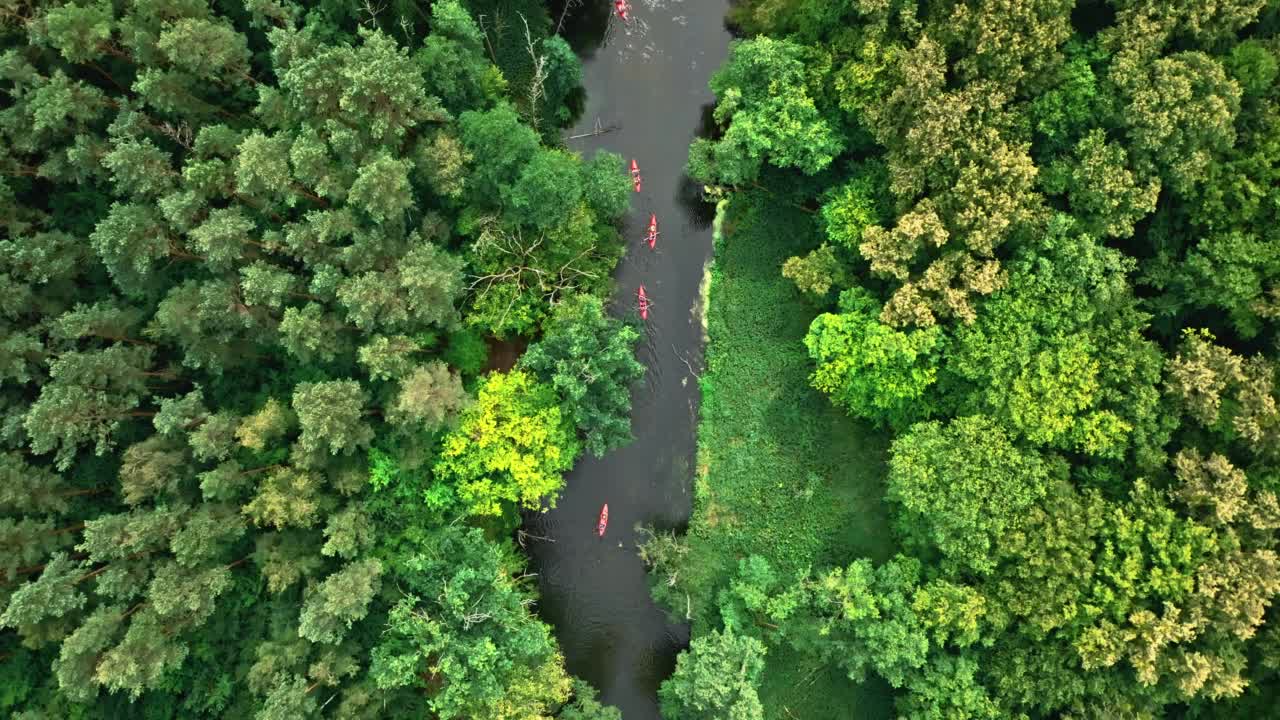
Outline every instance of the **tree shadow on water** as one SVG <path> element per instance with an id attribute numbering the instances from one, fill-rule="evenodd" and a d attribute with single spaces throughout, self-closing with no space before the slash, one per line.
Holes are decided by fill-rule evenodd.
<path id="1" fill-rule="evenodd" d="M 559 32 L 584 61 L 589 59 L 603 46 L 613 10 L 612 3 L 595 0 L 551 0 L 548 4 L 549 13 L 559 26 Z"/>

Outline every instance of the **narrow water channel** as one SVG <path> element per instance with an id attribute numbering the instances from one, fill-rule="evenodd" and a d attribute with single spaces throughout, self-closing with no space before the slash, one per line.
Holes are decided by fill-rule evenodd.
<path id="1" fill-rule="evenodd" d="M 676 654 L 688 644 L 688 627 L 669 620 L 650 598 L 645 572 L 636 552 L 638 524 L 682 529 L 689 516 L 696 444 L 697 372 L 702 363 L 702 329 L 699 317 L 699 285 L 711 250 L 710 209 L 700 202 L 699 190 L 683 173 L 688 149 L 713 98 L 706 84 L 726 56 L 730 36 L 723 23 L 729 0 L 632 0 L 631 21 L 624 25 L 612 12 L 612 2 L 589 0 L 566 21 L 565 34 L 571 37 L 583 58 L 586 107 L 571 135 L 591 132 L 596 125 L 617 130 L 567 143 L 588 156 L 600 147 L 637 160 L 645 180 L 623 228 L 629 249 L 616 274 L 615 315 L 634 311 L 637 286 L 643 284 L 651 301 L 647 339 L 638 356 L 648 367 L 647 379 L 633 392 L 633 443 L 600 459 L 586 457 L 570 474 L 556 510 L 527 517 L 528 548 L 540 581 L 542 616 L 555 627 L 570 672 L 600 688 L 603 701 L 621 708 L 624 720 L 658 719 L 656 689 L 673 669 Z M 641 242 L 651 212 L 658 216 L 661 232 L 655 251 Z M 593 532 L 603 503 L 610 505 L 609 530 L 602 540 Z"/>

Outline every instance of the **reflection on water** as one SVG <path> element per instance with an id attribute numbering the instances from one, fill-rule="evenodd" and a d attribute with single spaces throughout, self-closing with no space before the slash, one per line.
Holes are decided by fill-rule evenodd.
<path id="1" fill-rule="evenodd" d="M 584 61 L 592 59 L 596 51 L 603 45 L 608 27 L 613 14 L 612 3 L 599 0 L 550 0 L 548 4 L 551 16 L 557 19 L 560 29 L 560 33 Z"/>
<path id="2" fill-rule="evenodd" d="M 715 206 L 704 199 L 702 186 L 686 175 L 682 175 L 676 195 L 676 199 L 694 229 L 698 231 L 708 231 L 712 226 L 715 215 Z"/>
<path id="3" fill-rule="evenodd" d="M 713 101 L 702 105 L 700 113 L 700 119 L 697 136 L 714 140 L 718 140 L 722 138 L 722 133 L 714 118 L 714 112 L 716 105 Z"/>

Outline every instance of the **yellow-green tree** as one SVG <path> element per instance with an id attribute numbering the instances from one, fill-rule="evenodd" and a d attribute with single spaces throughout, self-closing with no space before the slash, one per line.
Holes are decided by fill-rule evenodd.
<path id="1" fill-rule="evenodd" d="M 831 396 L 832 400 L 856 416 L 874 421 L 902 425 L 928 414 L 924 397 L 927 389 L 936 382 L 937 374 L 937 356 L 942 338 L 939 328 L 915 329 L 904 332 L 879 322 L 880 306 L 864 289 L 854 288 L 842 294 L 839 314 L 827 313 L 815 318 L 804 341 L 810 356 L 817 364 L 811 380 L 814 387 Z"/>
<path id="2" fill-rule="evenodd" d="M 555 390 L 521 371 L 490 374 L 480 388 L 477 402 L 463 416 L 459 428 L 446 437 L 443 450 L 435 466 L 436 476 L 455 486 L 468 514 L 496 516 L 511 508 L 539 508 L 545 498 L 554 503 L 556 494 L 563 484 L 562 474 L 570 468 L 580 449 L 571 420 L 561 412 Z"/>

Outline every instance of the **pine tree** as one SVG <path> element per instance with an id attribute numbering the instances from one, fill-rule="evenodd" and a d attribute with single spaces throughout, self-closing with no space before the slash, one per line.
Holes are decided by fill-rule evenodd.
<path id="1" fill-rule="evenodd" d="M 328 577 L 306 596 L 302 608 L 299 635 L 313 642 L 333 644 L 340 642 L 353 623 L 363 618 L 368 612 L 368 606 L 381 587 L 382 564 L 377 559 L 367 559 L 351 563 L 338 572 Z"/>
<path id="2" fill-rule="evenodd" d="M 291 406 L 297 415 L 301 431 L 298 443 L 306 451 L 326 451 L 331 454 L 349 454 L 359 447 L 367 445 L 372 438 L 372 431 L 363 418 L 368 395 L 354 379 L 318 383 L 301 383 L 295 389 Z"/>

